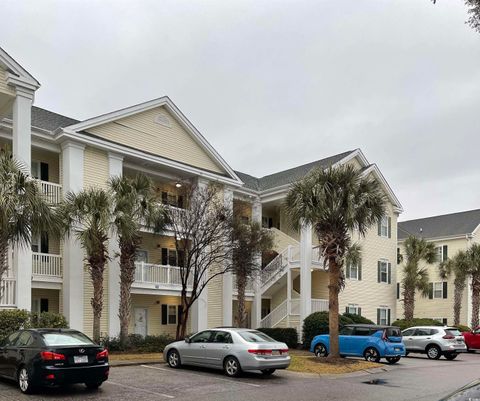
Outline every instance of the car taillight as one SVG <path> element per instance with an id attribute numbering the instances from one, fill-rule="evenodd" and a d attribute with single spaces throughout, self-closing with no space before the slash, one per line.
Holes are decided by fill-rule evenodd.
<path id="1" fill-rule="evenodd" d="M 66 359 L 65 355 L 48 351 L 42 351 L 40 354 L 42 360 L 49 361 L 57 361 L 66 360 Z"/>
<path id="2" fill-rule="evenodd" d="M 108 350 L 104 349 L 106 350 L 100 351 L 102 352 L 97 353 L 96 358 L 98 360 L 102 359 L 106 359 L 108 356 Z"/>
<path id="3" fill-rule="evenodd" d="M 280 354 L 288 354 L 289 350 L 288 348 L 286 349 L 280 349 Z"/>
<path id="4" fill-rule="evenodd" d="M 455 339 L 455 336 L 451 335 L 447 335 L 449 334 L 445 335 L 441 338 L 446 339 L 451 339 L 449 340 L 454 339 Z"/>
<path id="5" fill-rule="evenodd" d="M 386 332 L 383 332 L 382 336 L 382 340 L 384 341 L 388 341 L 388 335 L 387 337 Z"/>
<path id="6" fill-rule="evenodd" d="M 272 354 L 272 350 L 270 349 L 252 349 L 248 350 L 249 353 L 257 355 L 270 355 Z"/>

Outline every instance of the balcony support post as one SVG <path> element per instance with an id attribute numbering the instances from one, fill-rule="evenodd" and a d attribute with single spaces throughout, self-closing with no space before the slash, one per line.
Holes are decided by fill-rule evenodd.
<path id="1" fill-rule="evenodd" d="M 233 314 L 233 277 L 231 271 L 227 271 L 223 276 L 223 292 L 222 290 L 223 298 L 223 326 L 232 326 Z M 231 210 L 233 209 L 233 193 L 232 189 L 228 188 L 224 188 L 224 203 L 225 207 Z M 226 266 L 224 267 L 227 268 L 231 264 L 231 260 L 227 260 L 229 261 L 225 261 Z"/>
<path id="2" fill-rule="evenodd" d="M 311 314 L 311 285 L 312 275 L 311 271 L 312 251 L 312 225 L 310 224 L 302 223 L 301 227 L 300 254 L 300 331 L 302 330 L 304 319 Z M 300 332 L 299 337 L 302 338 L 302 334 Z"/>
<path id="3" fill-rule="evenodd" d="M 261 256 L 260 254 L 256 256 L 256 261 L 258 268 L 258 274 L 253 279 L 253 287 L 254 297 L 252 306 L 251 317 L 251 327 L 255 329 L 260 327 L 261 321 L 262 300 L 261 285 Z M 262 224 L 262 206 L 261 202 L 258 197 L 253 203 L 252 208 L 252 221 L 260 225 Z"/>

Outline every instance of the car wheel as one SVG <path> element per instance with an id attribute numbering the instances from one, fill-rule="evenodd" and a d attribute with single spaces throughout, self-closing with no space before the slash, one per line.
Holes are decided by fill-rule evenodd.
<path id="1" fill-rule="evenodd" d="M 405 356 L 408 356 L 409 354 L 409 352 L 407 352 L 406 351 Z"/>
<path id="2" fill-rule="evenodd" d="M 18 385 L 20 389 L 21 392 L 25 394 L 30 394 L 33 392 L 34 388 L 31 382 L 30 378 L 29 373 L 26 367 L 21 367 L 18 373 Z"/>
<path id="3" fill-rule="evenodd" d="M 224 360 L 224 371 L 227 376 L 232 377 L 238 377 L 241 373 L 241 367 L 239 362 L 236 357 L 230 356 Z"/>
<path id="4" fill-rule="evenodd" d="M 261 370 L 262 374 L 265 376 L 269 376 L 273 374 L 276 370 L 277 369 L 263 369 L 265 370 Z"/>
<path id="5" fill-rule="evenodd" d="M 431 359 L 439 359 L 441 355 L 441 351 L 439 347 L 435 345 L 429 345 L 426 350 L 428 358 Z"/>
<path id="6" fill-rule="evenodd" d="M 103 382 L 86 382 L 85 385 L 88 389 L 92 390 L 96 390 L 101 386 Z"/>
<path id="7" fill-rule="evenodd" d="M 396 357 L 386 357 L 386 359 L 389 364 L 393 364 L 397 363 L 400 359 L 400 357 L 398 356 Z"/>
<path id="8" fill-rule="evenodd" d="M 325 345 L 321 344 L 317 344 L 314 349 L 314 353 L 316 357 L 324 357 L 328 356 L 328 353 L 326 348 Z"/>
<path id="9" fill-rule="evenodd" d="M 467 347 L 467 352 L 470 353 L 475 353 L 475 350 L 472 349 Z"/>
<path id="10" fill-rule="evenodd" d="M 177 350 L 173 349 L 174 350 L 170 350 L 167 355 L 167 359 L 168 365 L 172 368 L 177 368 L 181 367 L 181 362 L 180 355 Z"/>
<path id="11" fill-rule="evenodd" d="M 374 347 L 370 347 L 365 350 L 364 355 L 365 360 L 371 362 L 379 362 L 380 360 L 380 356 L 377 350 L 378 349 L 372 348 Z"/>
<path id="12" fill-rule="evenodd" d="M 453 360 L 459 355 L 456 353 L 449 353 L 444 355 L 447 360 Z"/>

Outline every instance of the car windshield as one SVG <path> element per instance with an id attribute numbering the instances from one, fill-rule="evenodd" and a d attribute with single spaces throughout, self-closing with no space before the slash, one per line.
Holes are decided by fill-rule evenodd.
<path id="1" fill-rule="evenodd" d="M 395 327 L 391 327 L 386 329 L 386 333 L 387 337 L 402 337 L 402 334 L 400 329 Z"/>
<path id="2" fill-rule="evenodd" d="M 88 337 L 83 334 L 79 332 L 73 332 L 69 333 L 63 332 L 57 332 L 53 333 L 43 333 L 43 337 L 46 345 L 51 346 L 74 346 L 93 345 L 94 343 Z"/>
<path id="3" fill-rule="evenodd" d="M 265 334 L 259 331 L 241 331 L 237 333 L 246 341 L 249 342 L 257 343 L 276 342 L 276 341 Z"/>
<path id="4" fill-rule="evenodd" d="M 461 336 L 461 332 L 456 328 L 449 328 L 445 330 L 447 334 L 454 336 Z"/>

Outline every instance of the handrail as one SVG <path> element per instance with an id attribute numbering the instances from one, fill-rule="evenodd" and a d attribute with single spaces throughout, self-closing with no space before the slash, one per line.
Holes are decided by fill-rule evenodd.
<path id="1" fill-rule="evenodd" d="M 141 283 L 162 284 L 178 286 L 182 286 L 181 273 L 181 267 L 175 266 L 154 264 L 142 262 L 135 262 L 136 271 L 135 272 L 135 281 Z M 186 285 L 191 286 L 193 283 L 193 276 L 190 276 Z"/>
<path id="2" fill-rule="evenodd" d="M 57 277 L 61 278 L 63 276 L 62 255 L 50 254 L 44 253 L 32 252 L 32 275 Z"/>
<path id="3" fill-rule="evenodd" d="M 260 326 L 264 328 L 267 328 L 274 327 L 274 325 L 278 323 L 287 316 L 288 312 L 288 300 L 285 300 L 281 303 L 275 308 L 266 316 L 262 319 L 261 318 Z"/>

